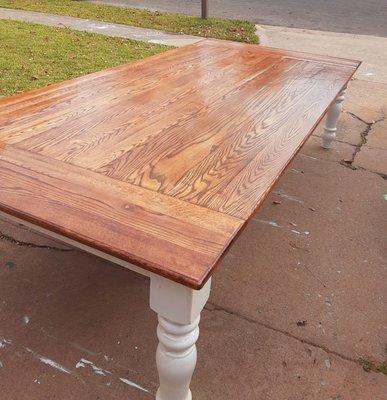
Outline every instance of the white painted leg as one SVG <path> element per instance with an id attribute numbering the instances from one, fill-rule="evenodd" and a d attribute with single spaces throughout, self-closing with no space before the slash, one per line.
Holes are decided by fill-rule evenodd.
<path id="1" fill-rule="evenodd" d="M 324 130 L 322 137 L 322 147 L 328 149 L 332 147 L 332 143 L 336 136 L 337 127 L 337 123 L 341 113 L 342 109 L 342 105 L 344 98 L 346 87 L 344 87 L 335 100 L 331 105 L 328 110 L 325 123 Z"/>
<path id="2" fill-rule="evenodd" d="M 156 395 L 156 400 L 191 400 L 192 396 L 189 388 L 192 376 L 196 365 L 197 355 L 195 344 L 199 336 L 199 326 L 200 314 L 209 296 L 211 283 L 210 279 L 201 290 L 196 291 L 151 273 L 150 306 L 158 315 L 158 322 L 157 334 L 159 341 L 156 357 L 156 362 L 159 374 L 160 385 Z"/>

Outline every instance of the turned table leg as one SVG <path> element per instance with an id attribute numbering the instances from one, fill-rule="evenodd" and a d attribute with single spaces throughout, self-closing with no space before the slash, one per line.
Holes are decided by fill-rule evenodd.
<path id="1" fill-rule="evenodd" d="M 200 314 L 209 296 L 211 283 L 210 279 L 201 290 L 194 290 L 151 273 L 150 304 L 151 308 L 158 314 L 158 322 L 157 334 L 159 341 L 156 356 L 156 362 L 159 375 L 160 385 L 156 395 L 156 400 L 191 400 L 192 396 L 189 387 L 196 364 L 197 355 L 195 344 L 199 336 L 199 328 Z"/>
<path id="2" fill-rule="evenodd" d="M 324 130 L 322 137 L 322 147 L 328 149 L 332 147 L 332 143 L 336 136 L 337 127 L 337 123 L 341 113 L 342 109 L 342 105 L 344 98 L 346 87 L 344 87 L 329 108 L 327 114 L 325 123 Z"/>

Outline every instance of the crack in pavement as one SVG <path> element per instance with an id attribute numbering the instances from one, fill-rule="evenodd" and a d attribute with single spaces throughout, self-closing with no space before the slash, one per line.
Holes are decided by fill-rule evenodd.
<path id="1" fill-rule="evenodd" d="M 0 231 L 0 240 L 3 240 L 20 247 L 36 248 L 40 249 L 53 250 L 63 252 L 70 252 L 75 250 L 73 249 L 69 249 L 61 248 L 53 246 L 45 245 L 40 245 L 30 242 L 28 242 L 20 241 Z"/>
<path id="2" fill-rule="evenodd" d="M 358 120 L 366 125 L 368 125 L 373 123 L 375 122 L 368 123 L 370 122 L 365 121 L 365 120 L 358 116 L 354 113 L 350 111 L 344 111 L 348 114 L 354 118 Z"/>
<path id="3" fill-rule="evenodd" d="M 360 366 L 363 366 L 362 358 L 353 358 L 346 355 L 330 349 L 323 345 L 318 344 L 310 340 L 301 338 L 285 330 L 273 327 L 266 323 L 258 321 L 252 318 L 234 311 L 210 302 L 207 302 L 205 309 L 208 311 L 220 311 L 230 315 L 232 315 L 242 319 L 246 321 L 266 328 L 275 332 L 296 340 L 302 343 L 322 350 L 327 353 L 338 357 L 343 360 L 355 363 Z"/>
<path id="4" fill-rule="evenodd" d="M 387 180 L 387 174 L 385 174 L 367 169 L 359 166 L 353 166 L 352 163 L 353 161 L 348 162 L 347 160 L 341 160 L 341 161 L 326 159 L 327 158 L 316 157 L 314 154 L 313 158 L 317 159 L 315 160 L 323 161 L 331 163 L 337 163 L 345 167 L 355 171 L 358 170 L 364 171 L 373 174 L 380 176 L 383 179 Z M 311 156 L 300 151 L 298 154 L 305 157 L 311 157 Z M 344 141 L 341 141 L 341 143 L 345 143 L 354 147 L 356 147 L 356 146 Z"/>
<path id="5" fill-rule="evenodd" d="M 339 164 L 354 171 L 359 170 L 363 171 L 377 175 L 382 178 L 382 179 L 387 180 L 387 174 L 382 173 L 380 172 L 372 171 L 368 169 L 364 168 L 360 166 L 356 166 L 352 165 L 353 160 L 351 163 L 350 163 L 344 160 L 343 160 L 339 162 Z"/>
<path id="6" fill-rule="evenodd" d="M 385 120 L 386 116 L 383 114 L 380 118 L 376 120 L 371 122 L 367 122 L 360 117 L 353 113 L 349 111 L 345 111 L 354 118 L 360 121 L 366 125 L 365 129 L 360 133 L 361 138 L 359 143 L 356 146 L 355 151 L 353 155 L 351 160 L 345 161 L 343 162 L 352 166 L 352 165 L 355 160 L 356 155 L 361 151 L 362 146 L 366 144 L 367 142 L 367 137 L 372 128 L 378 123 L 379 123 Z"/>
<path id="7" fill-rule="evenodd" d="M 354 145 L 345 141 L 336 139 L 335 140 L 341 143 L 345 143 L 355 147 L 355 150 L 350 160 L 344 159 L 338 162 L 343 166 L 353 170 L 361 170 L 378 175 L 383 179 L 387 180 L 387 174 L 385 174 L 367 169 L 360 166 L 353 165 L 357 154 L 361 151 L 362 146 L 366 144 L 369 133 L 376 124 L 382 122 L 387 118 L 384 114 L 378 119 L 372 122 L 368 122 L 363 119 L 355 114 L 349 111 L 344 111 L 349 115 L 366 125 L 365 129 L 360 133 L 361 138 L 360 142 L 356 145 Z M 330 159 L 325 161 L 331 161 Z"/>

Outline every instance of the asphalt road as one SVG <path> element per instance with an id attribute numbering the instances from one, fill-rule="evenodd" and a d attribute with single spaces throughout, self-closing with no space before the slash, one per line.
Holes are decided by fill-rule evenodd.
<path id="1" fill-rule="evenodd" d="M 302 28 L 327 31 L 342 32 L 380 36 L 387 37 L 387 0 L 261 0 L 209 0 L 210 15 L 228 18 L 245 19 L 262 24 Z M 91 2 L 102 2 L 117 5 L 146 8 L 196 15 L 200 14 L 200 0 L 94 0 Z"/>

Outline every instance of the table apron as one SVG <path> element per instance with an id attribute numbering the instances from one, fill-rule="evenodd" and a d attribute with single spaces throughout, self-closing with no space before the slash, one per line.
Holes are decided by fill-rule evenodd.
<path id="1" fill-rule="evenodd" d="M 91 247 L 78 242 L 56 233 L 50 231 L 46 229 L 31 223 L 5 213 L 0 210 L 0 218 L 7 220 L 11 222 L 20 224 L 29 228 L 34 231 L 38 232 L 48 237 L 53 239 L 58 240 L 70 246 L 77 248 L 81 250 L 99 257 L 130 270 L 145 276 L 150 277 L 150 272 L 137 266 L 113 256 Z"/>

